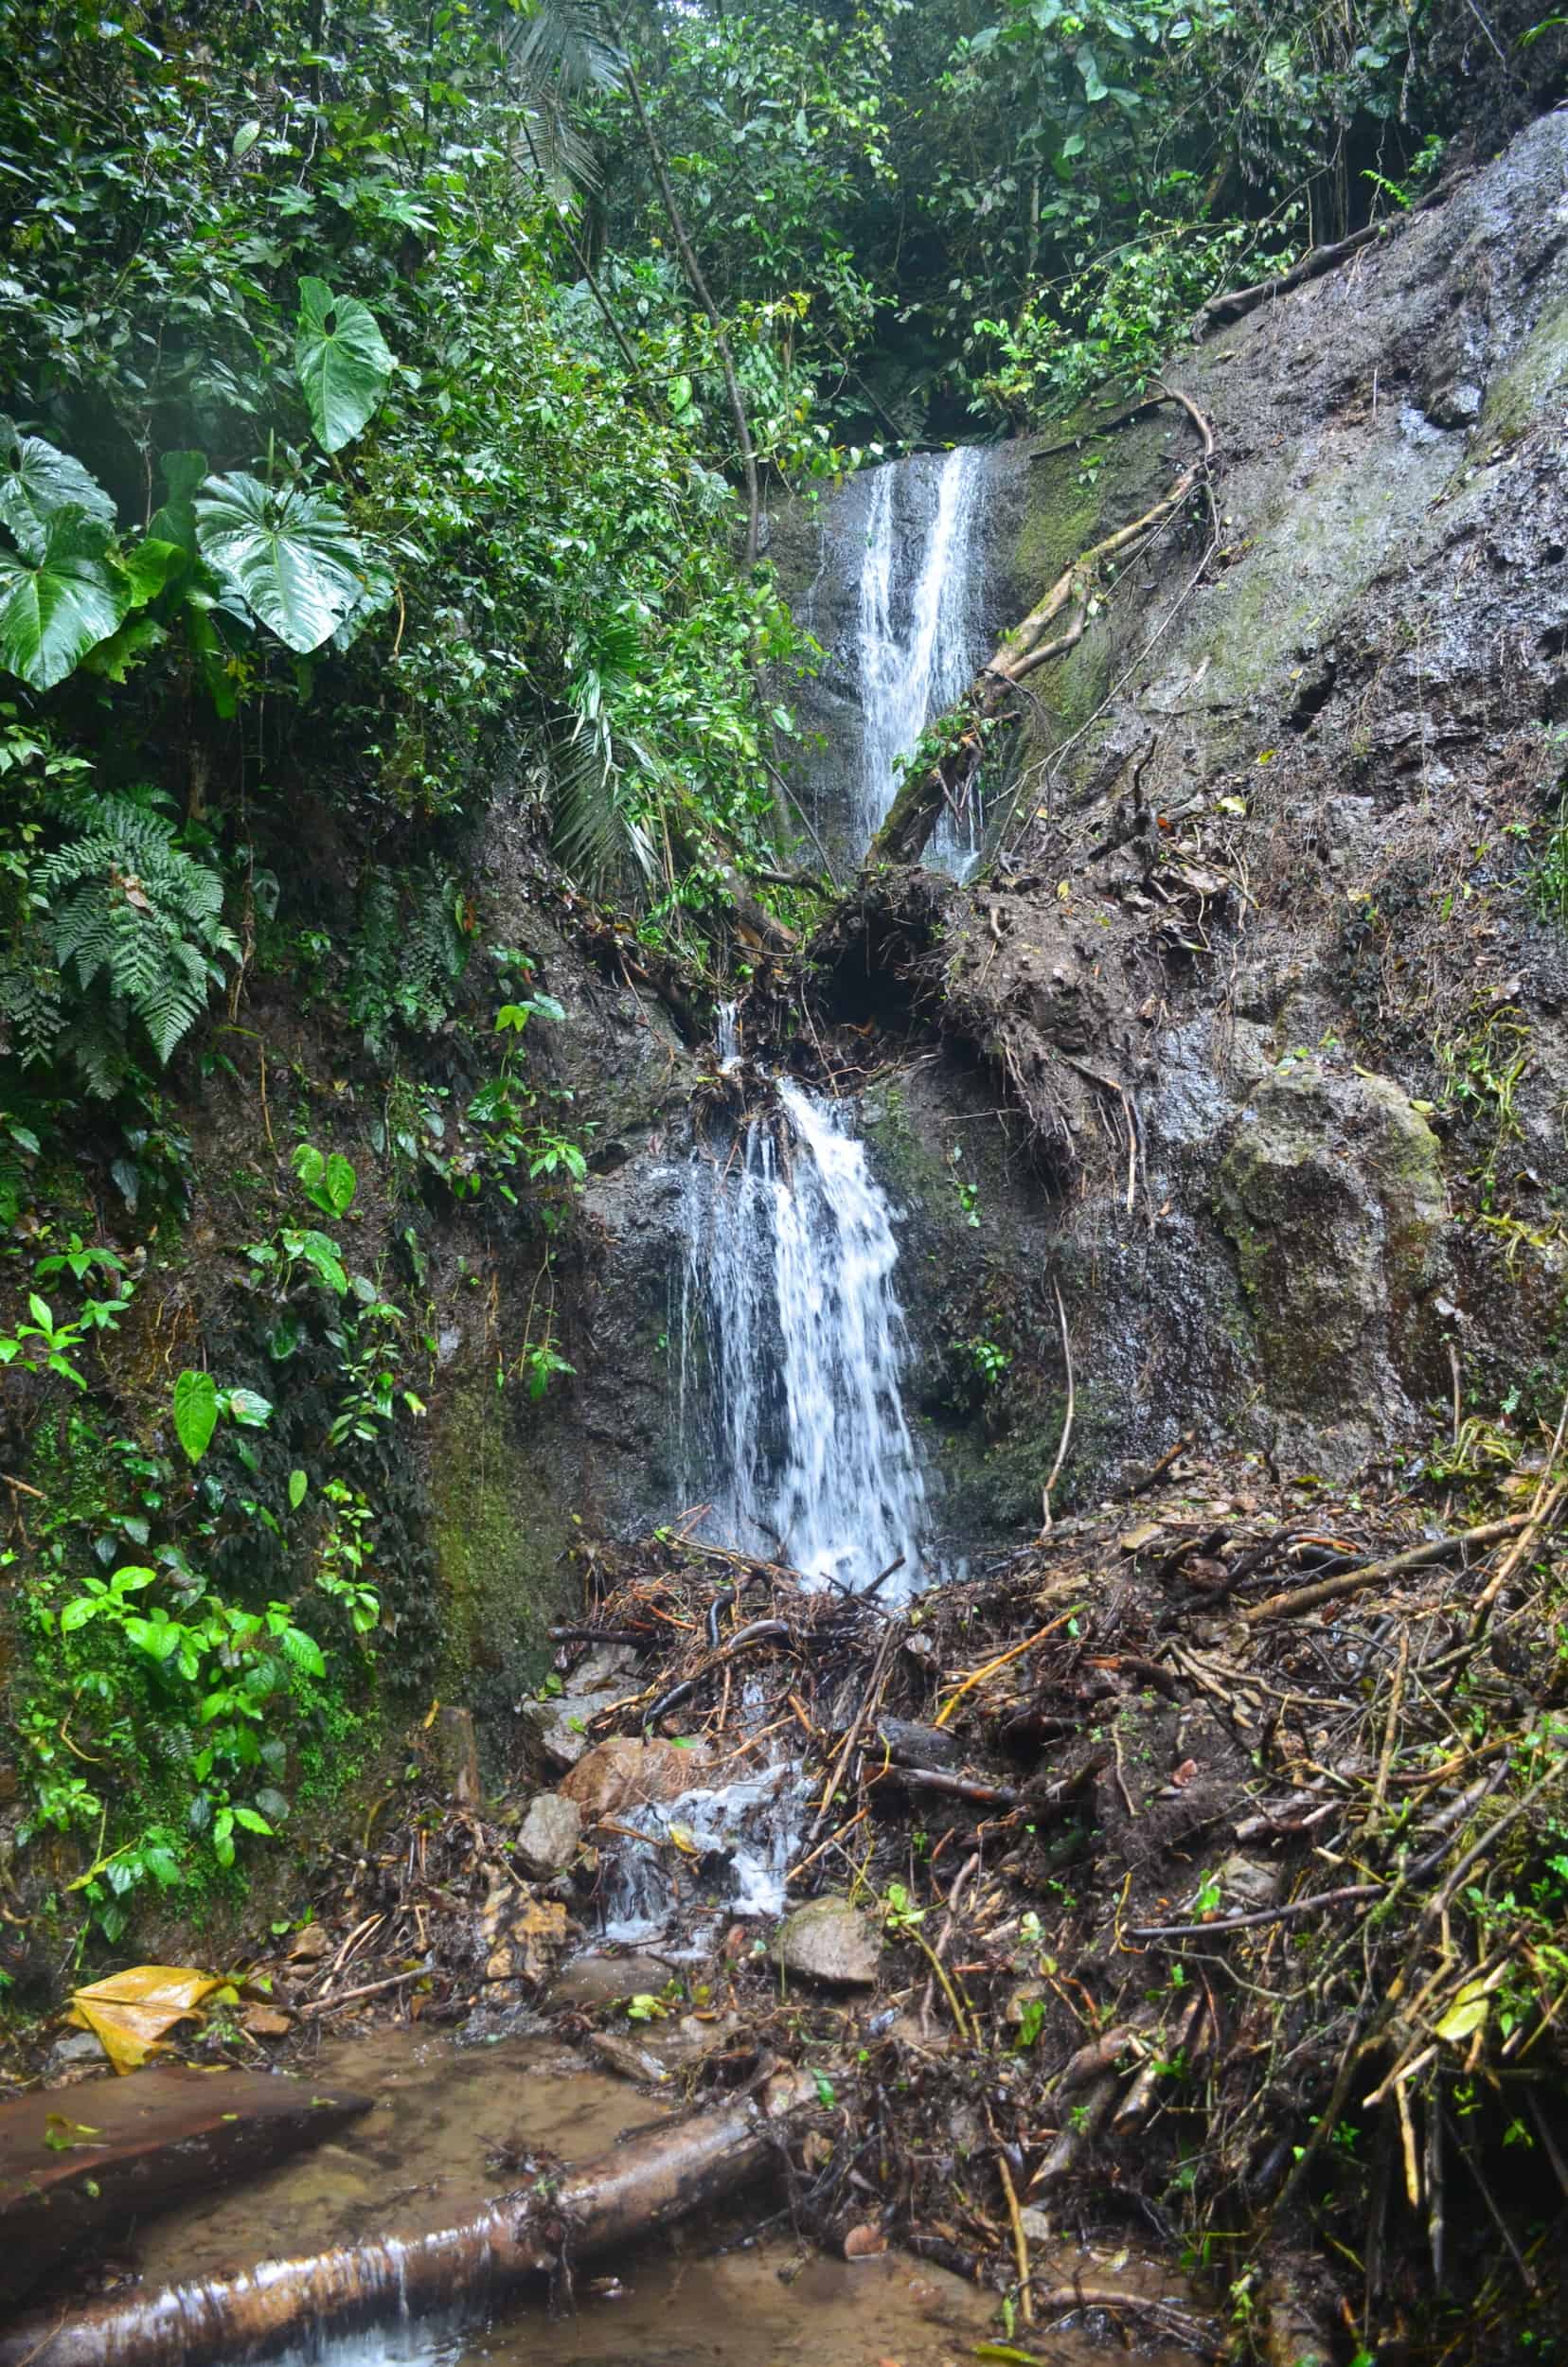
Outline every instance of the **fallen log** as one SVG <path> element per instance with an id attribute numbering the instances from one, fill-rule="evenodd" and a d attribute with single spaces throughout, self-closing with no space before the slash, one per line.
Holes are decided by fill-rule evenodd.
<path id="1" fill-rule="evenodd" d="M 779 2123 L 818 2100 L 817 2081 L 806 2073 L 782 2073 L 753 2096 L 644 2135 L 559 2180 L 501 2196 L 462 2224 L 405 2239 L 391 2238 L 291 2260 L 266 2260 L 235 2274 L 98 2303 L 66 2316 L 45 2314 L 11 2326 L 0 2340 L 0 2367 L 211 2367 L 211 2362 L 387 2319 L 478 2304 L 557 2268 L 564 2251 L 576 2260 L 628 2243 L 699 2209 L 716 2204 L 776 2155 Z"/>
<path id="2" fill-rule="evenodd" d="M 1273 1595 L 1247 1609 L 1243 1615 L 1249 1626 L 1304 1613 L 1322 1605 L 1364 1591 L 1385 1580 L 1443 1561 L 1471 1547 L 1487 1547 L 1527 1528 L 1533 1516 L 1523 1513 L 1448 1537 L 1426 1541 L 1395 1556 L 1328 1578 Z"/>

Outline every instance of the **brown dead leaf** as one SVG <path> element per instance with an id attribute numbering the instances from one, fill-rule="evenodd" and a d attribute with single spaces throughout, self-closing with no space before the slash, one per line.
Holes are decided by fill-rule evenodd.
<path id="1" fill-rule="evenodd" d="M 166 2032 L 180 2021 L 197 2016 L 202 2001 L 222 1984 L 218 1977 L 187 1967 L 140 1965 L 74 1992 L 68 2020 L 96 2034 L 116 2073 L 125 2073 L 138 2067 L 160 2044 Z"/>
<path id="2" fill-rule="evenodd" d="M 844 2255 L 847 2261 L 874 2256 L 886 2251 L 886 2237 L 874 2223 L 862 2223 L 850 2228 L 844 2240 Z"/>
<path id="3" fill-rule="evenodd" d="M 317 1924 L 312 1924 L 295 1934 L 288 1949 L 288 1958 L 291 1963 L 314 1963 L 325 1957 L 330 1950 L 331 1943 L 328 1932 Z"/>
<path id="4" fill-rule="evenodd" d="M 1200 1772 L 1198 1762 L 1189 1757 L 1173 1770 L 1169 1778 L 1171 1785 L 1179 1789 L 1189 1783 Z"/>

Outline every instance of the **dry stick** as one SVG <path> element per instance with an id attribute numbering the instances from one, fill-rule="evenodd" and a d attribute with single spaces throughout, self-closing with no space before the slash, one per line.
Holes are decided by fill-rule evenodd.
<path id="1" fill-rule="evenodd" d="M 835 1789 L 867 1720 L 879 1707 L 893 1643 L 900 1631 L 897 1623 L 890 1623 L 883 1635 L 872 1671 L 870 1682 L 842 1746 L 831 1764 L 813 1823 L 806 1837 L 808 1846 L 814 1842 L 828 1816 Z"/>
<path id="2" fill-rule="evenodd" d="M 1470 1641 L 1478 1641 L 1492 1604 L 1517 1567 L 1529 1558 L 1542 1533 L 1552 1527 L 1568 1496 L 1568 1481 L 1551 1482 L 1568 1421 L 1568 1397 L 1565 1398 L 1553 1441 L 1529 1513 L 1526 1526 L 1491 1580 L 1475 1601 Z"/>
<path id="3" fill-rule="evenodd" d="M 890 1775 L 908 1789 L 928 1790 L 977 1804 L 1013 1808 L 1023 1805 L 1024 1795 L 1017 1788 L 952 1775 L 940 1771 L 911 1768 L 891 1762 L 887 1769 L 880 1771 Z"/>
<path id="4" fill-rule="evenodd" d="M 1398 1664 L 1393 1682 L 1383 1743 L 1368 1814 L 1368 1823 L 1379 1814 L 1385 1795 L 1397 1739 L 1399 1716 L 1408 1665 L 1409 1650 L 1409 1632 L 1405 1629 L 1400 1636 Z"/>
<path id="5" fill-rule="evenodd" d="M 7 1486 L 41 1501 L 45 1501 L 44 1491 L 9 1474 L 0 1473 L 0 1479 Z"/>
<path id="6" fill-rule="evenodd" d="M 1033 2323 L 1034 2310 L 1031 2289 L 1028 2248 L 1016 2192 L 1006 2153 L 999 2148 L 997 2159 L 1011 2228 L 1019 2280 L 1021 2314 L 1025 2323 Z"/>
<path id="7" fill-rule="evenodd" d="M 1377 1563 L 1265 1599 L 1242 1613 L 1248 1624 L 1297 1614 L 1417 1569 L 1445 1560 L 1471 1547 L 1488 1545 L 1516 1535 L 1529 1524 L 1530 1515 L 1524 1514 L 1489 1523 L 1447 1539 L 1432 1540 Z"/>
<path id="8" fill-rule="evenodd" d="M 869 1804 L 865 1804 L 833 1833 L 825 1839 L 791 1870 L 786 1878 L 786 1884 L 793 1882 L 829 1849 L 838 1843 L 869 1814 Z"/>
<path id="9" fill-rule="evenodd" d="M 1209 326 L 1229 326 L 1263 303 L 1327 273 L 1361 249 L 1393 228 L 1391 221 L 1369 224 L 1341 240 L 1312 248 L 1297 264 L 1274 278 L 1211 296 L 1200 309 L 1193 325 L 1195 337 L 1202 339 Z M 1438 184 L 1409 210 L 1413 215 L 1446 200 L 1462 176 L 1455 173 Z"/>
<path id="10" fill-rule="evenodd" d="M 334 2010 L 342 2005 L 383 1992 L 427 1976 L 434 1970 L 434 1960 L 427 1960 L 419 1967 L 330 1996 L 308 2002 L 296 2009 L 301 2020 Z"/>
<path id="11" fill-rule="evenodd" d="M 1053 1276 L 1053 1286 L 1058 1312 L 1067 1387 L 1067 1399 L 1062 1430 L 1054 1464 L 1042 1489 L 1042 1536 L 1049 1533 L 1052 1523 L 1050 1497 L 1061 1470 L 1071 1439 L 1076 1404 L 1075 1381 L 1067 1323 L 1059 1282 Z"/>
<path id="12" fill-rule="evenodd" d="M 1142 1941 L 1200 1938 L 1245 1929 L 1253 1929 L 1291 1921 L 1328 1908 L 1380 1898 L 1387 1895 L 1388 1886 L 1381 1883 L 1363 1883 L 1318 1894 L 1275 1908 L 1256 1911 L 1202 1923 L 1162 1927 L 1128 1927 L 1128 1936 Z"/>
<path id="13" fill-rule="evenodd" d="M 935 1953 L 939 1961 L 944 1958 L 953 1936 L 959 1897 L 970 1877 L 979 1870 L 981 1854 L 977 1847 L 961 1866 L 949 1891 L 942 1929 L 935 1943 Z M 928 2027 L 935 1983 L 929 1980 L 919 2009 L 919 2020 L 922 2031 Z"/>
<path id="14" fill-rule="evenodd" d="M 1014 1660 L 1038 1645 L 1076 1615 L 1077 1607 L 1071 1607 L 1054 1620 L 991 1660 L 964 1679 L 935 1720 L 937 1729 L 945 1727 L 960 1702 L 970 1691 Z"/>
<path id="15" fill-rule="evenodd" d="M 917 1928 L 905 1925 L 902 1935 L 912 1940 L 926 1957 L 949 2004 L 962 2044 L 977 2043 L 977 2034 L 971 2031 L 953 1982 L 935 1951 Z"/>

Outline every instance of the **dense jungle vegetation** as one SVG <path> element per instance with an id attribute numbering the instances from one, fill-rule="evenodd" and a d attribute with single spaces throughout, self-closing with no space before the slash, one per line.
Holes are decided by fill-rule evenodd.
<path id="1" fill-rule="evenodd" d="M 418 1224 L 394 1222 L 399 1255 L 363 1271 L 351 1232 L 370 1179 L 316 1139 L 329 1090 L 266 1065 L 252 1000 L 282 993 L 336 1031 L 368 1108 L 381 1201 L 494 1208 L 550 1255 L 569 1234 L 589 1148 L 578 1114 L 528 1057 L 561 1014 L 524 947 L 493 943 L 469 854 L 485 813 L 508 802 L 551 852 L 553 890 L 709 993 L 758 940 L 805 921 L 823 884 L 791 792 L 790 673 L 811 661 L 769 573 L 765 504 L 911 442 L 998 433 L 1149 370 L 1209 293 L 1418 200 L 1456 156 L 1528 113 L 1559 29 L 1449 0 L 701 0 L 676 9 L 579 0 L 221 0 L 200 7 L 2 0 L 0 325 L 0 1454 L 10 1494 L 12 1789 L 31 1897 L 116 1940 L 139 1902 L 237 1883 L 298 1804 L 341 1781 L 385 1687 L 423 1706 L 437 1660 L 397 1474 L 430 1352 Z M 196 1237 L 189 1098 L 242 1079 L 273 1181 L 229 1262 L 230 1332 L 163 1337 L 136 1306 Z M 569 1369 L 543 1292 L 502 1383 L 539 1398 Z"/>

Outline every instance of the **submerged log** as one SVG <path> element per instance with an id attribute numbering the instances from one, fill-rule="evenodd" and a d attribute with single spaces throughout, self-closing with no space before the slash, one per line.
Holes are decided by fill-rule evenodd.
<path id="1" fill-rule="evenodd" d="M 371 2097 L 324 2094 L 310 2082 L 259 2073 L 214 2072 L 169 2065 L 60 2090 L 39 2089 L 0 2108 L 0 2305 L 14 2302 L 76 2251 L 204 2188 L 219 2187 L 259 2173 L 289 2154 L 339 2133 L 347 2121 L 370 2109 Z"/>
<path id="2" fill-rule="evenodd" d="M 779 2122 L 819 2098 L 813 2076 L 783 2073 L 752 2097 L 652 2131 L 564 2176 L 557 2185 L 521 2189 L 497 2198 L 462 2224 L 404 2239 L 393 2237 L 296 2259 L 263 2261 L 239 2273 L 92 2305 L 62 2321 L 56 2312 L 15 2325 L 0 2338 L 0 2367 L 193 2367 L 390 2317 L 474 2305 L 557 2267 L 564 2251 L 573 2261 L 627 2243 L 728 2196 L 740 2180 L 760 2171 L 776 2153 Z"/>

